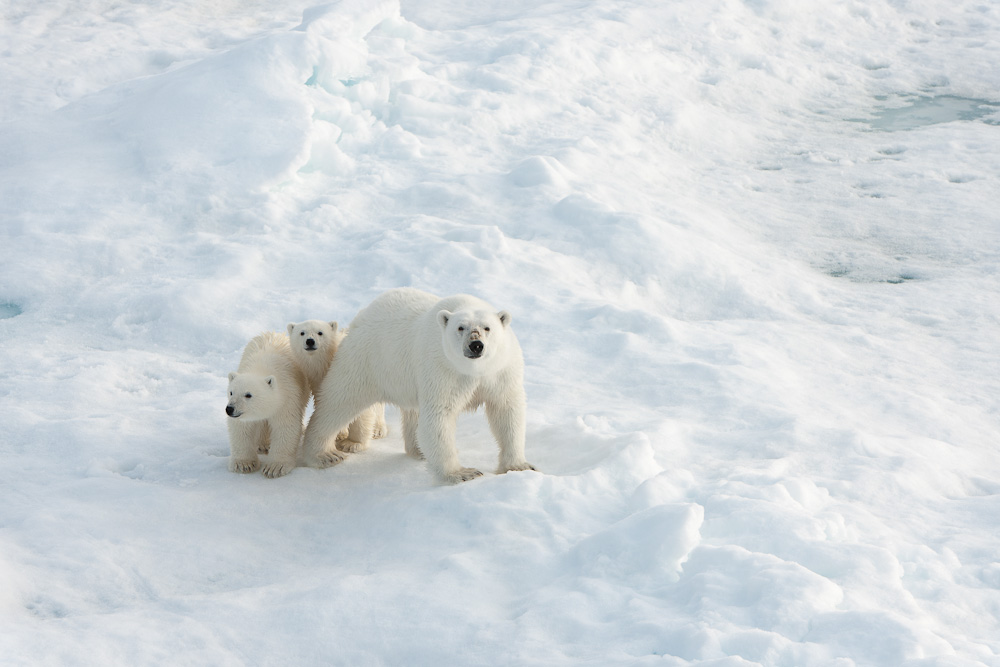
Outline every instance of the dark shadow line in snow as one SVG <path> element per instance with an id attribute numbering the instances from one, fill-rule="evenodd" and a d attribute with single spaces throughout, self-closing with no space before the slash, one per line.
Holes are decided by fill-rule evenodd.
<path id="1" fill-rule="evenodd" d="M 22 314 L 23 310 L 21 306 L 12 302 L 0 302 L 0 319 L 10 319 Z"/>

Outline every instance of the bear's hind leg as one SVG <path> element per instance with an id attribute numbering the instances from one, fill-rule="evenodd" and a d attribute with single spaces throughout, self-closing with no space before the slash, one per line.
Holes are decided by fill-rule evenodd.
<path id="1" fill-rule="evenodd" d="M 341 451 L 349 453 L 355 453 L 363 451 L 367 449 L 373 436 L 373 430 L 375 426 L 375 413 L 374 408 L 370 407 L 365 410 L 354 420 L 350 424 L 348 429 L 349 433 L 347 438 L 342 440 L 338 440 L 336 444 L 337 448 Z"/>
<path id="2" fill-rule="evenodd" d="M 380 439 L 386 437 L 388 434 L 388 428 L 385 416 L 385 406 L 383 403 L 379 403 L 372 407 L 375 419 L 372 431 L 372 439 Z"/>
<path id="3" fill-rule="evenodd" d="M 417 436 L 417 429 L 419 417 L 419 412 L 416 410 L 402 410 L 401 418 L 405 451 L 407 455 L 417 459 L 424 459 L 424 456 L 419 447 Z"/>
<path id="4" fill-rule="evenodd" d="M 304 436 L 303 447 L 307 465 L 322 468 L 331 467 L 344 461 L 346 455 L 338 450 L 336 437 L 343 429 L 348 427 L 365 408 L 374 401 L 367 402 L 349 394 L 336 384 L 329 386 L 325 381 L 320 391 L 327 394 L 314 411 L 308 423 Z"/>

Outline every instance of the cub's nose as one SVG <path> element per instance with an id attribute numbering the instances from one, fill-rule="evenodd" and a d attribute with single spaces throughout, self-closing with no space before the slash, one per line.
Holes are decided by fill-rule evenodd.
<path id="1" fill-rule="evenodd" d="M 226 409 L 225 410 L 227 415 L 229 416 L 233 416 L 235 409 L 233 405 L 227 405 Z"/>
<path id="2" fill-rule="evenodd" d="M 484 348 L 484 344 L 480 341 L 476 340 L 469 343 L 469 350 L 478 356 L 483 353 Z"/>

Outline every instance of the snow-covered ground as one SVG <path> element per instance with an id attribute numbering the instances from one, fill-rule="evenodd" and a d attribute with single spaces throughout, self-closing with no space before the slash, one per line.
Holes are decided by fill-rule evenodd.
<path id="1" fill-rule="evenodd" d="M 72 0 L 50 3 L 2 0 L 0 13 L 0 663 L 15 665 L 907 665 L 1000 666 L 1000 5 L 978 0 L 784 0 L 469 2 L 450 0 L 351 0 L 315 7 L 303 0 Z M 396 410 L 388 410 L 392 435 L 331 470 L 300 468 L 275 481 L 226 471 L 225 379 L 252 335 L 310 317 L 348 321 L 378 293 L 397 286 L 476 294 L 509 311 L 525 352 L 529 407 L 528 459 L 540 469 L 443 487 L 403 451 Z M 480 412 L 459 420 L 463 464 L 495 468 L 496 447 Z"/>

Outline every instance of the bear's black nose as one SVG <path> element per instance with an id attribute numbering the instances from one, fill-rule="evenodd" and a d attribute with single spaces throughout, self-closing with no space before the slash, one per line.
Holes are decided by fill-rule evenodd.
<path id="1" fill-rule="evenodd" d="M 310 338 L 306 340 L 306 345 L 307 349 L 314 348 L 315 346 L 315 340 L 312 338 Z"/>
<path id="2" fill-rule="evenodd" d="M 477 355 L 481 355 L 484 349 L 484 344 L 480 341 L 477 340 L 470 342 L 469 347 L 470 351 Z"/>
<path id="3" fill-rule="evenodd" d="M 234 406 L 230 405 L 227 405 L 226 410 L 226 414 L 230 416 L 234 414 L 235 410 Z"/>

